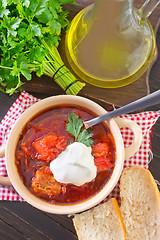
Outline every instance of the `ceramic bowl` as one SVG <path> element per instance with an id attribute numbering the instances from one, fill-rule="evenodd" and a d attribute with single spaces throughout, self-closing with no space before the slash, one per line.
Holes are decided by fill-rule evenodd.
<path id="1" fill-rule="evenodd" d="M 141 130 L 138 125 L 134 122 L 130 120 L 120 118 L 108 120 L 106 123 L 111 131 L 115 141 L 116 149 L 116 155 L 115 166 L 112 174 L 109 180 L 106 184 L 96 195 L 89 199 L 83 202 L 76 204 L 63 206 L 61 205 L 54 205 L 44 201 L 39 198 L 35 196 L 27 189 L 22 180 L 17 170 L 15 163 L 15 153 L 17 145 L 21 132 L 24 128 L 25 124 L 30 120 L 37 114 L 42 111 L 50 107 L 62 104 L 72 104 L 84 107 L 99 115 L 106 113 L 106 110 L 96 103 L 86 98 L 78 96 L 64 95 L 59 95 L 44 99 L 33 105 L 26 110 L 16 122 L 12 129 L 8 138 L 6 146 L 1 147 L 0 151 L 0 155 L 2 156 L 5 148 L 5 162 L 8 174 L 8 178 L 2 177 L 1 175 L 0 182 L 2 184 L 12 184 L 15 189 L 21 196 L 25 200 L 30 204 L 35 207 L 43 211 L 56 214 L 72 214 L 84 211 L 93 207 L 99 203 L 106 198 L 116 185 L 119 179 L 123 169 L 124 164 L 124 160 L 129 158 L 131 156 L 137 151 L 140 146 L 142 139 L 142 134 Z M 133 143 L 129 147 L 125 148 L 124 147 L 122 136 L 120 132 L 120 127 L 126 127 L 130 128 L 133 132 L 135 137 Z"/>

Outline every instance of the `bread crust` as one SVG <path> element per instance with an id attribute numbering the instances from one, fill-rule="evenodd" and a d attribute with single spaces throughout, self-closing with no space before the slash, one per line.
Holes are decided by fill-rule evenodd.
<path id="1" fill-rule="evenodd" d="M 146 239 L 149 240 L 156 240 L 160 239 L 160 194 L 156 183 L 150 171 L 140 166 L 134 165 L 133 166 L 125 168 L 121 176 L 120 181 L 120 187 L 121 205 L 120 210 L 121 208 L 122 215 L 126 229 L 127 235 L 127 240 L 131 240 L 135 239 L 142 240 Z"/>
<path id="2" fill-rule="evenodd" d="M 111 200 L 115 208 L 115 210 L 117 213 L 118 219 L 119 219 L 122 230 L 124 233 L 124 238 L 125 236 L 124 240 L 126 240 L 126 231 L 122 216 L 121 211 L 118 204 L 117 200 L 115 198 L 111 198 Z"/>
<path id="3" fill-rule="evenodd" d="M 114 239 L 112 240 L 116 240 L 118 239 L 114 237 L 114 234 L 108 238 L 104 238 L 104 235 L 105 236 L 107 229 L 109 234 L 111 234 L 108 229 L 107 227 L 107 223 L 109 228 L 109 224 L 114 224 L 116 221 L 116 228 L 114 228 L 114 231 L 119 233 L 119 238 L 118 240 L 126 240 L 126 232 L 121 213 L 119 206 L 116 199 L 112 197 L 109 201 L 99 205 L 85 212 L 79 214 L 75 214 L 74 218 L 73 219 L 73 223 L 76 230 L 77 234 L 79 240 L 91 240 L 89 239 L 96 240 L 103 240 L 103 239 L 107 240 Z M 96 226 L 97 217 L 99 222 L 100 226 L 104 225 L 104 230 L 103 232 L 101 228 L 99 231 L 98 237 L 96 237 L 95 238 L 97 229 L 99 227 L 98 223 Z M 104 214 L 106 213 L 106 215 L 103 219 Z M 109 215 L 107 212 L 110 212 Z M 93 221 L 93 224 L 90 222 Z"/>

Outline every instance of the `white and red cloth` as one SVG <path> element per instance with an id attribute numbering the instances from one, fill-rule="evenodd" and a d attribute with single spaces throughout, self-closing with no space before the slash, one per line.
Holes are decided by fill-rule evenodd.
<path id="1" fill-rule="evenodd" d="M 122 117 L 130 119 L 134 121 L 141 127 L 143 135 L 143 141 L 139 150 L 134 156 L 129 159 L 125 161 L 124 167 L 126 167 L 135 164 L 147 168 L 150 160 L 151 147 L 150 140 L 150 136 L 153 126 L 160 116 L 159 112 L 149 111 L 151 112 L 143 112 L 143 113 L 123 115 Z M 3 119 L 0 124 L 0 146 L 6 143 L 9 133 L 13 126 L 15 122 L 28 107 L 41 100 L 23 91 L 11 107 Z M 4 186 L 0 185 L 0 200 L 23 201 L 22 197 L 15 191 L 13 187 Z M 127 146 L 131 143 L 133 138 L 133 134 L 130 129 L 125 128 L 121 129 L 122 136 L 124 140 L 124 145 Z M 7 173 L 5 165 L 5 159 L 3 156 L 0 160 L 0 175 L 7 176 Z M 114 197 L 118 199 L 119 197 L 119 190 L 118 184 L 109 196 L 110 197 Z"/>

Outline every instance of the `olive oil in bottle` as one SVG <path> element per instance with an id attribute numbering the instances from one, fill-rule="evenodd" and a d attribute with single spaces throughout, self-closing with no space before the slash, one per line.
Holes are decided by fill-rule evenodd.
<path id="1" fill-rule="evenodd" d="M 142 22 L 142 21 L 138 13 L 132 7 L 132 0 L 100 0 L 95 2 L 95 4 L 83 9 L 74 19 L 71 25 L 71 27 L 67 35 L 66 42 L 67 57 L 74 71 L 84 80 L 94 85 L 101 87 L 118 87 L 126 85 L 134 81 L 144 73 L 149 65 L 153 57 L 155 48 L 155 41 L 153 31 L 151 25 L 147 20 Z"/>

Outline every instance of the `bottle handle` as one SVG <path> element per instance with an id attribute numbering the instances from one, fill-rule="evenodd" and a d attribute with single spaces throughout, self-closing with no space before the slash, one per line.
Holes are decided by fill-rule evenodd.
<path id="1" fill-rule="evenodd" d="M 0 185 L 3 185 L 12 186 L 12 184 L 9 178 L 9 177 L 0 176 Z M 5 149 L 6 145 L 2 145 L 0 148 L 0 157 L 1 157 L 5 156 Z"/>
<path id="2" fill-rule="evenodd" d="M 124 118 L 119 118 L 119 117 L 114 119 L 119 128 L 126 127 L 132 130 L 133 134 L 134 134 L 134 138 L 132 144 L 127 147 L 125 147 L 125 160 L 129 159 L 132 156 L 137 152 L 140 147 L 140 146 L 142 142 L 142 131 L 138 124 L 131 120 Z"/>
<path id="3" fill-rule="evenodd" d="M 138 11 L 139 12 L 142 19 L 145 19 L 149 17 L 150 15 L 158 5 L 160 2 L 160 0 L 146 0 L 142 6 Z"/>

